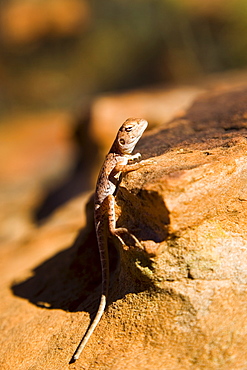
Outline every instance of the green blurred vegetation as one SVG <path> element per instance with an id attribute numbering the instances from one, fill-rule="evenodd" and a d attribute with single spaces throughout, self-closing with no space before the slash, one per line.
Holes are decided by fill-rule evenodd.
<path id="1" fill-rule="evenodd" d="M 45 0 L 6 0 L 1 2 L 0 17 L 0 111 L 12 110 L 16 107 L 27 109 L 35 109 L 69 107 L 79 106 L 84 100 L 99 92 L 137 87 L 151 84 L 189 82 L 208 74 L 233 69 L 245 68 L 247 63 L 247 0 L 209 0 L 202 2 L 195 0 L 73 0 Z"/>

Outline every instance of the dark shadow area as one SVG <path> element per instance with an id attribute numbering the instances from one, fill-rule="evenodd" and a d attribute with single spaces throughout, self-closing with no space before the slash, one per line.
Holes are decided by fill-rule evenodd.
<path id="1" fill-rule="evenodd" d="M 160 243 L 166 239 L 168 235 L 168 231 L 167 228 L 170 222 L 168 209 L 166 207 L 162 198 L 155 192 L 147 191 L 143 189 L 138 195 L 138 198 L 134 193 L 130 193 L 124 186 L 119 186 L 117 194 L 118 202 L 121 206 L 122 212 L 118 220 L 119 224 L 124 226 L 140 241 L 152 240 L 156 243 Z M 154 216 L 158 213 L 159 218 Z M 129 217 L 126 217 L 127 213 Z M 136 217 L 137 213 L 139 217 Z"/>
<path id="2" fill-rule="evenodd" d="M 93 169 L 99 158 L 99 153 L 98 148 L 89 133 L 90 115 L 89 110 L 82 117 L 77 119 L 76 125 L 73 137 L 76 149 L 75 150 L 75 156 L 74 165 L 72 169 L 65 179 L 59 183 L 57 187 L 52 188 L 44 197 L 42 202 L 34 212 L 34 220 L 39 225 L 56 210 L 56 209 L 81 193 L 92 188 L 91 175 Z"/>
<path id="3" fill-rule="evenodd" d="M 84 308 L 84 301 L 89 297 L 90 304 L 95 300 L 99 300 L 101 280 L 101 269 L 96 237 L 93 224 L 92 211 L 93 203 L 91 198 L 87 206 L 87 227 L 81 230 L 72 246 L 65 250 L 57 254 L 37 267 L 33 271 L 33 276 L 22 282 L 12 286 L 13 293 L 18 296 L 27 299 L 36 306 L 43 307 L 49 309 L 62 309 L 68 311 L 74 311 L 87 309 L 92 313 L 87 307 L 87 302 Z M 110 241 L 109 243 L 111 274 L 113 274 L 118 264 L 118 253 Z M 92 300 L 92 294 L 98 286 L 99 290 Z M 97 305 L 95 301 L 95 306 L 93 311 L 97 309 Z"/>

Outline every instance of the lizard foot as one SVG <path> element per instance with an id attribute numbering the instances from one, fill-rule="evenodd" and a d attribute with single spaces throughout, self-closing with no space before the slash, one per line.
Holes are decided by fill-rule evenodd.
<path id="1" fill-rule="evenodd" d="M 114 235 L 116 235 L 122 244 L 122 245 L 126 245 L 126 244 L 120 236 L 120 235 L 125 233 L 126 234 L 128 235 L 134 240 L 135 244 L 138 248 L 143 250 L 143 247 L 139 240 L 136 237 L 136 236 L 129 232 L 130 231 L 126 228 L 117 228 L 111 233 Z"/>

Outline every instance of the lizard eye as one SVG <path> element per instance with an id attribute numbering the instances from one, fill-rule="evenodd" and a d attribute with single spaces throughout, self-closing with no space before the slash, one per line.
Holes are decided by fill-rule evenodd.
<path id="1" fill-rule="evenodd" d="M 132 130 L 132 126 L 129 126 L 125 128 L 126 133 L 127 132 L 130 132 Z"/>
<path id="2" fill-rule="evenodd" d="M 123 139 L 121 139 L 119 140 L 120 144 L 124 145 L 125 144 L 125 140 Z"/>

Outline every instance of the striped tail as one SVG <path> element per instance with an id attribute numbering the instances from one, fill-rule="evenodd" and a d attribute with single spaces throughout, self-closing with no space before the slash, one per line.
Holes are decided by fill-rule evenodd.
<path id="1" fill-rule="evenodd" d="M 93 321 L 87 330 L 75 352 L 70 362 L 71 363 L 75 362 L 79 357 L 91 336 L 98 324 L 105 310 L 107 300 L 109 283 L 109 261 L 108 256 L 107 237 L 107 233 L 105 232 L 104 221 L 99 221 L 96 225 L 96 232 L 100 256 L 102 275 L 102 290 L 101 297 L 98 309 L 95 317 Z"/>

